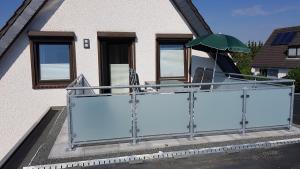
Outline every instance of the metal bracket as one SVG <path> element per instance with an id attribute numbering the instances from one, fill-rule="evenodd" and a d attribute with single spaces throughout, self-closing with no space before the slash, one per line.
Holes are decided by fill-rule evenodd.
<path id="1" fill-rule="evenodd" d="M 75 103 L 71 102 L 70 105 L 70 107 L 75 107 Z"/>
<path id="2" fill-rule="evenodd" d="M 139 132 L 140 132 L 140 129 L 137 128 L 136 131 Z M 132 133 L 132 129 L 130 129 L 129 132 Z"/>
<path id="3" fill-rule="evenodd" d="M 292 96 L 292 93 L 289 93 L 289 96 Z"/>
<path id="4" fill-rule="evenodd" d="M 193 100 L 196 101 L 198 99 L 195 97 L 193 97 Z M 187 100 L 190 101 L 190 98 L 188 96 Z"/>
<path id="5" fill-rule="evenodd" d="M 133 100 L 129 100 L 129 103 L 133 103 Z M 135 100 L 135 103 L 139 103 L 139 100 Z"/>
<path id="6" fill-rule="evenodd" d="M 187 128 L 190 128 L 190 124 L 189 125 L 188 123 Z M 196 128 L 197 127 L 194 123 L 193 127 Z"/>
<path id="7" fill-rule="evenodd" d="M 248 124 L 250 122 L 246 121 L 245 120 L 245 124 Z M 243 121 L 242 122 L 241 120 L 240 125 L 243 125 Z"/>
<path id="8" fill-rule="evenodd" d="M 77 137 L 78 136 L 74 133 L 71 135 L 72 139 Z"/>
<path id="9" fill-rule="evenodd" d="M 251 96 L 247 94 L 246 96 L 245 94 L 246 97 L 245 98 L 248 98 Z M 241 94 L 241 98 L 244 98 L 244 97 L 244 95 L 242 95 Z"/>
<path id="10" fill-rule="evenodd" d="M 288 118 L 287 121 L 291 121 L 291 118 Z"/>

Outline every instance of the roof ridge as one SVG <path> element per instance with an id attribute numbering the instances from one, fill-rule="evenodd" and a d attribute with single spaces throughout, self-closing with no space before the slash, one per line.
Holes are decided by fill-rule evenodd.
<path id="1" fill-rule="evenodd" d="M 300 24 L 299 26 L 295 26 L 283 27 L 274 29 L 274 31 L 278 31 L 292 29 L 300 29 Z"/>

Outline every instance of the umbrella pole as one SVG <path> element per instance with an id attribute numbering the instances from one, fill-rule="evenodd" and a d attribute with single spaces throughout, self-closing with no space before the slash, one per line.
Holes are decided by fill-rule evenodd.
<path id="1" fill-rule="evenodd" d="M 215 75 L 216 68 L 218 55 L 218 51 L 217 49 L 215 60 L 213 72 L 212 83 L 214 83 Z M 211 85 L 211 91 L 213 89 L 213 85 Z"/>

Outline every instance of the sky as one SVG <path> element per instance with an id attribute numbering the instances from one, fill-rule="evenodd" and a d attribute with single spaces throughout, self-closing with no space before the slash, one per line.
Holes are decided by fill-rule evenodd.
<path id="1" fill-rule="evenodd" d="M 0 27 L 1 29 L 3 25 L 4 26 L 7 21 L 14 13 L 17 8 L 22 4 L 23 0 L 0 0 Z"/>
<path id="2" fill-rule="evenodd" d="M 300 0 L 193 0 L 195 5 L 211 28 L 216 33 L 220 33 L 232 35 L 244 42 L 251 41 L 261 41 L 265 42 L 273 30 L 277 28 L 300 25 Z M 24 0 L 0 0 L 0 27 L 2 27 L 22 2 Z"/>
<path id="3" fill-rule="evenodd" d="M 195 5 L 208 24 L 211 28 L 214 33 L 220 33 L 232 35 L 244 42 L 251 41 L 261 41 L 265 42 L 274 29 L 284 27 L 295 26 L 300 25 L 300 0 L 193 0 Z"/>

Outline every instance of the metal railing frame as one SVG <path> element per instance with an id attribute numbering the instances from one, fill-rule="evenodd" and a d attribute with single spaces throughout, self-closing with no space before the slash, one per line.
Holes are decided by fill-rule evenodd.
<path id="1" fill-rule="evenodd" d="M 189 136 L 190 139 L 192 139 L 197 135 L 207 133 L 214 133 L 235 132 L 237 131 L 244 135 L 247 131 L 260 130 L 280 128 L 287 127 L 290 131 L 292 126 L 293 111 L 294 89 L 294 80 L 286 79 L 278 79 L 255 76 L 237 74 L 227 73 L 229 79 L 233 76 L 248 76 L 256 78 L 262 78 L 270 80 L 258 81 L 246 81 L 244 80 L 240 82 L 225 82 L 203 83 L 175 84 L 144 85 L 129 85 L 107 86 L 90 86 L 83 75 L 81 75 L 75 80 L 66 88 L 67 92 L 67 109 L 69 129 L 69 145 L 71 149 L 78 145 L 93 143 L 100 143 L 114 141 L 132 141 L 133 144 L 136 144 L 138 140 L 178 136 Z M 132 138 L 122 138 L 91 141 L 79 142 L 73 142 L 71 115 L 72 117 L 71 111 L 72 107 L 70 101 L 70 97 L 84 97 L 111 96 L 115 94 L 97 94 L 93 92 L 92 94 L 86 95 L 84 91 L 87 90 L 91 91 L 95 90 L 121 88 L 135 89 L 136 88 L 150 88 L 150 87 L 154 88 L 171 87 L 184 87 L 185 90 L 180 89 L 172 90 L 176 93 L 177 92 L 189 93 L 189 97 L 187 99 L 189 102 L 189 108 L 188 112 L 189 118 L 188 130 L 186 133 L 166 134 L 162 135 L 144 136 L 138 136 L 139 131 L 138 126 L 137 112 L 136 111 L 139 100 L 137 100 L 137 96 L 143 94 L 160 94 L 166 92 L 136 92 L 136 90 L 130 90 L 131 92 L 125 94 L 131 96 L 129 102 L 131 108 L 132 122 L 131 128 Z M 291 90 L 290 96 L 291 96 L 289 124 L 288 126 L 272 126 L 256 128 L 246 128 L 247 123 L 246 118 L 246 107 L 247 105 L 246 100 L 248 96 L 247 91 L 250 90 L 256 90 L 271 89 L 275 88 L 277 89 L 280 87 L 254 88 L 250 88 L 244 87 L 241 89 L 230 89 L 233 91 L 242 90 L 242 96 L 243 102 L 241 114 L 241 129 L 237 130 L 227 130 L 200 132 L 195 132 L 196 127 L 194 123 L 194 104 L 196 99 L 195 94 L 197 92 L 205 92 L 226 91 L 226 89 L 216 89 L 200 90 L 199 86 L 208 85 L 232 85 L 251 84 L 255 85 L 262 84 L 270 84 L 272 85 L 280 83 L 290 83 L 290 85 L 282 86 L 279 88 L 290 88 Z M 82 94 L 78 94 L 77 90 L 82 91 Z M 166 93 L 172 93 L 171 91 Z"/>

